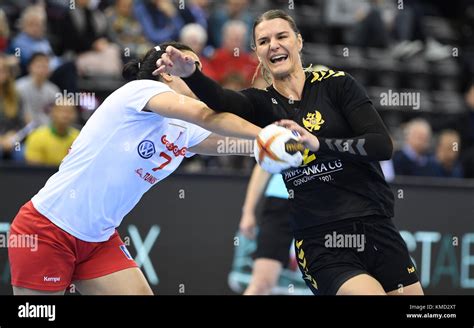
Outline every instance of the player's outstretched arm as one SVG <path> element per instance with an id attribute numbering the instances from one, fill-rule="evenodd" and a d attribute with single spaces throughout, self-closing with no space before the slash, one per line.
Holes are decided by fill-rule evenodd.
<path id="1" fill-rule="evenodd" d="M 280 120 L 277 124 L 300 133 L 300 141 L 311 151 L 316 152 L 321 151 L 325 153 L 333 154 L 344 158 L 358 160 L 366 162 L 375 161 L 382 161 L 390 159 L 393 151 L 393 145 L 389 135 L 375 110 L 365 109 L 365 114 L 360 116 L 368 119 L 363 120 L 354 115 L 348 120 L 356 136 L 351 138 L 323 138 L 314 136 L 305 129 L 295 122 L 290 120 Z M 353 111 L 357 114 L 361 111 Z"/>
<path id="2" fill-rule="evenodd" d="M 224 136 L 234 137 L 248 139 L 254 139 L 261 129 L 255 125 L 231 113 L 217 113 L 210 109 L 202 102 L 189 97 L 177 94 L 173 92 L 165 92 L 152 97 L 148 102 L 146 107 L 156 113 L 166 117 L 180 119 L 200 126 L 208 130 Z"/>

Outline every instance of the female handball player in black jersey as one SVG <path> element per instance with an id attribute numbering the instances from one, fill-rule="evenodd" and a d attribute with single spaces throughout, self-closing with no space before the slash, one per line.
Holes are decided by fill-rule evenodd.
<path id="1" fill-rule="evenodd" d="M 190 88 L 198 97 L 216 111 L 230 111 L 261 127 L 279 121 L 283 125 L 300 133 L 301 139 L 309 150 L 305 157 L 303 166 L 282 172 L 287 188 L 293 191 L 294 197 L 290 200 L 291 222 L 299 265 L 308 287 L 317 295 L 385 295 L 422 295 L 423 291 L 406 246 L 392 220 L 394 213 L 394 196 L 385 180 L 378 161 L 390 159 L 393 146 L 387 130 L 364 90 L 351 76 L 343 71 L 304 72 L 300 55 L 304 43 L 293 19 L 282 10 L 271 10 L 263 14 L 255 21 L 253 31 L 254 47 L 264 74 L 273 82 L 265 91 L 251 88 L 237 92 L 224 89 L 200 72 L 192 59 L 176 49 L 169 47 L 158 61 L 154 74 L 165 72 L 183 77 Z"/>

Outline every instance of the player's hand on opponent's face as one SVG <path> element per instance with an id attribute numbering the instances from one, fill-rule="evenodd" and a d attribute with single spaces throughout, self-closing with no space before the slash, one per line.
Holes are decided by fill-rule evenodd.
<path id="1" fill-rule="evenodd" d="M 167 73 L 176 76 L 183 77 L 187 77 L 193 74 L 195 69 L 196 69 L 195 60 L 191 57 L 185 54 L 181 51 L 171 46 L 168 46 L 165 53 L 162 54 L 161 58 L 157 60 L 156 64 L 157 68 L 153 73 L 153 75 L 158 75 L 161 73 Z"/>
<path id="2" fill-rule="evenodd" d="M 301 143 L 303 143 L 310 151 L 315 152 L 319 150 L 320 144 L 318 138 L 312 134 L 304 128 L 295 122 L 291 120 L 281 120 L 275 123 L 276 124 L 296 132 L 300 135 L 299 139 Z"/>

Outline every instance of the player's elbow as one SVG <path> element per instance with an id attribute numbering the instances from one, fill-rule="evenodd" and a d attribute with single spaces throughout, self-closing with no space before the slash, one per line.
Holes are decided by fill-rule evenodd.
<path id="1" fill-rule="evenodd" d="M 202 126 L 207 129 L 211 128 L 212 127 L 216 117 L 216 113 L 208 107 L 203 103 L 201 103 L 201 107 L 199 111 L 198 112 L 197 122 L 196 123 Z"/>

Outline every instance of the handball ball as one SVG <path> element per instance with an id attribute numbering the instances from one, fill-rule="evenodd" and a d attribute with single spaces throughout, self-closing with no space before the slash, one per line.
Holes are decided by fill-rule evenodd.
<path id="1" fill-rule="evenodd" d="M 283 170 L 293 167 L 297 167 L 302 164 L 303 158 L 304 145 L 299 142 L 298 133 L 277 125 L 271 124 L 261 130 L 254 143 L 254 153 L 256 161 L 265 171 L 272 173 L 279 173 Z"/>

